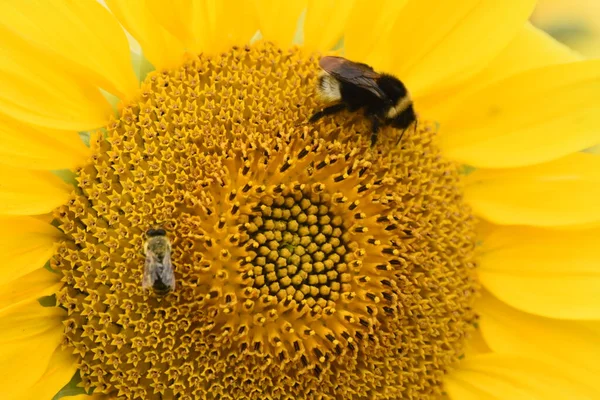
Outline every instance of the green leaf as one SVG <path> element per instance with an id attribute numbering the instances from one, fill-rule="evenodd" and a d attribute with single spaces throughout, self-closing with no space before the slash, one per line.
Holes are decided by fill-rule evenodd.
<path id="1" fill-rule="evenodd" d="M 466 165 L 462 165 L 460 168 L 459 173 L 466 176 L 470 174 L 476 170 L 476 168 L 472 166 Z"/>
<path id="2" fill-rule="evenodd" d="M 292 43 L 296 45 L 302 45 L 304 41 L 304 24 L 307 10 L 305 9 L 304 9 L 298 18 L 296 32 Z"/>
<path id="3" fill-rule="evenodd" d="M 155 68 L 144 56 L 141 52 L 139 53 L 132 50 L 130 54 L 134 70 L 138 79 L 140 82 L 144 81 L 147 75 L 151 72 L 155 70 Z"/>
<path id="4" fill-rule="evenodd" d="M 76 386 L 81 382 L 80 372 L 78 369 L 70 381 L 54 396 L 52 400 L 58 400 L 65 397 L 70 396 L 75 396 L 83 394 L 89 394 L 81 387 Z"/>
<path id="5" fill-rule="evenodd" d="M 256 42 L 261 40 L 262 38 L 262 33 L 259 31 L 257 31 L 250 40 L 249 44 L 254 44 Z"/>
<path id="6" fill-rule="evenodd" d="M 68 169 L 63 169 L 61 170 L 53 170 L 52 173 L 62 179 L 64 182 L 76 187 L 78 184 L 76 180 L 76 174 L 72 171 Z"/>
<path id="7" fill-rule="evenodd" d="M 88 147 L 90 147 L 90 132 L 88 131 L 84 131 L 86 132 L 79 132 L 79 135 L 84 144 Z"/>
<path id="8" fill-rule="evenodd" d="M 39 304 L 44 307 L 56 307 L 56 296 L 57 295 L 53 294 L 52 295 L 46 296 L 39 298 L 38 299 Z"/>
<path id="9" fill-rule="evenodd" d="M 565 22 L 554 23 L 543 27 L 546 32 L 559 41 L 568 44 L 576 41 L 579 39 L 584 38 L 593 34 L 593 29 L 583 21 L 569 21 Z"/>
<path id="10" fill-rule="evenodd" d="M 586 149 L 582 152 L 588 153 L 595 154 L 600 154 L 600 145 L 596 145 L 596 146 Z"/>
<path id="11" fill-rule="evenodd" d="M 333 47 L 332 50 L 337 51 L 343 51 L 344 49 L 345 38 L 342 36 L 338 41 Z"/>
<path id="12" fill-rule="evenodd" d="M 50 260 L 48 260 L 43 267 L 44 268 L 50 272 L 55 273 L 59 273 L 59 271 L 52 269 L 51 265 Z"/>
<path id="13" fill-rule="evenodd" d="M 102 94 L 107 100 L 111 105 L 113 109 L 115 117 L 118 117 L 118 104 L 119 104 L 121 100 L 116 96 L 102 89 L 99 90 Z"/>

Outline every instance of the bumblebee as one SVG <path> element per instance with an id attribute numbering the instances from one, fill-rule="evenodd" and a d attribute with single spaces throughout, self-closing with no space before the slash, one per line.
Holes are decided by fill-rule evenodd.
<path id="1" fill-rule="evenodd" d="M 416 129 L 417 118 L 410 95 L 404 84 L 397 78 L 388 74 L 376 72 L 368 65 L 351 61 L 341 57 L 327 56 L 320 59 L 319 64 L 323 71 L 318 80 L 317 90 L 321 98 L 328 103 L 334 103 L 313 114 L 309 121 L 313 123 L 326 116 L 346 110 L 353 112 L 363 109 L 364 114 L 371 122 L 372 129 L 371 138 L 371 146 L 376 143 L 379 130 L 382 126 L 390 126 L 402 130 L 399 141 L 407 128 L 414 124 Z"/>

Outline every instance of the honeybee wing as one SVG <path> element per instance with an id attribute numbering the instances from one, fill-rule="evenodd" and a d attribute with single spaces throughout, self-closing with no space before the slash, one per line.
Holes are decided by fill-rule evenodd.
<path id="1" fill-rule="evenodd" d="M 151 289 L 154 281 L 153 277 L 155 273 L 155 268 L 157 263 L 153 254 L 146 249 L 145 252 L 145 263 L 143 273 L 142 283 L 142 287 L 144 290 Z"/>
<path id="2" fill-rule="evenodd" d="M 320 59 L 319 64 L 322 69 L 340 81 L 355 85 L 370 92 L 381 99 L 387 99 L 386 95 L 379 87 L 376 81 L 381 75 L 374 71 L 372 67 L 362 63 L 353 62 L 342 57 L 330 56 L 325 56 Z"/>
<path id="3" fill-rule="evenodd" d="M 170 287 L 171 291 L 175 289 L 175 280 L 174 273 L 171 261 L 171 250 L 170 246 L 166 248 L 164 256 L 162 262 L 162 268 L 158 268 L 157 271 L 159 276 L 162 281 L 166 286 Z"/>
<path id="4" fill-rule="evenodd" d="M 154 284 L 158 279 L 172 290 L 175 290 L 175 279 L 171 259 L 171 250 L 169 245 L 164 251 L 164 255 L 162 259 L 158 259 L 156 255 L 153 252 L 146 250 L 146 253 L 144 269 L 142 281 L 142 287 L 144 290 L 153 288 Z"/>

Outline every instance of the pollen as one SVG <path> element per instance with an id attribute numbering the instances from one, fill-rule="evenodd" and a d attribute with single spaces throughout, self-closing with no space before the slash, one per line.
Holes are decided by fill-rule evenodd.
<path id="1" fill-rule="evenodd" d="M 134 399 L 434 399 L 443 395 L 442 378 L 460 356 L 477 319 L 471 307 L 479 288 L 474 275 L 474 219 L 464 202 L 458 166 L 444 159 L 436 145 L 436 126 L 423 120 L 398 143 L 400 131 L 384 127 L 375 146 L 370 145 L 370 125 L 360 114 L 344 112 L 308 125 L 311 114 L 323 106 L 316 95 L 319 56 L 295 48 L 283 50 L 267 42 L 213 56 L 192 56 L 178 69 L 152 72 L 143 83 L 138 100 L 123 106 L 118 117 L 93 138 L 91 163 L 77 171 L 77 187 L 68 203 L 56 210 L 56 219 L 65 236 L 50 264 L 64 276 L 56 301 L 68 311 L 63 342 L 77 356 L 83 386 L 90 391 Z M 163 297 L 142 289 L 145 231 L 158 225 L 165 229 L 171 242 L 176 289 Z"/>

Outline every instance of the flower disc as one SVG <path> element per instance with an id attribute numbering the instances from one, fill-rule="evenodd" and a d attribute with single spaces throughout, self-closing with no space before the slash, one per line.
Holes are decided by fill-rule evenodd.
<path id="1" fill-rule="evenodd" d="M 310 125 L 306 121 L 321 105 L 316 101 L 317 57 L 263 43 L 230 51 L 217 57 L 195 56 L 178 69 L 154 72 L 144 81 L 139 99 L 122 107 L 119 118 L 109 124 L 105 135 L 96 135 L 92 142 L 95 153 L 90 164 L 78 172 L 78 189 L 56 215 L 65 236 L 51 264 L 64 274 L 64 285 L 56 298 L 70 313 L 65 323 L 65 342 L 79 356 L 82 379 L 87 388 L 131 398 L 230 399 L 424 399 L 441 395 L 443 375 L 459 356 L 476 318 L 471 308 L 478 286 L 473 274 L 474 220 L 463 201 L 458 167 L 442 158 L 435 144 L 435 126 L 420 120 L 418 131 L 407 131 L 398 145 L 399 131 L 387 127 L 380 132 L 377 146 L 370 147 L 370 127 L 360 113 L 342 113 Z M 142 290 L 145 231 L 156 225 L 163 227 L 172 243 L 176 289 L 163 297 Z"/>

